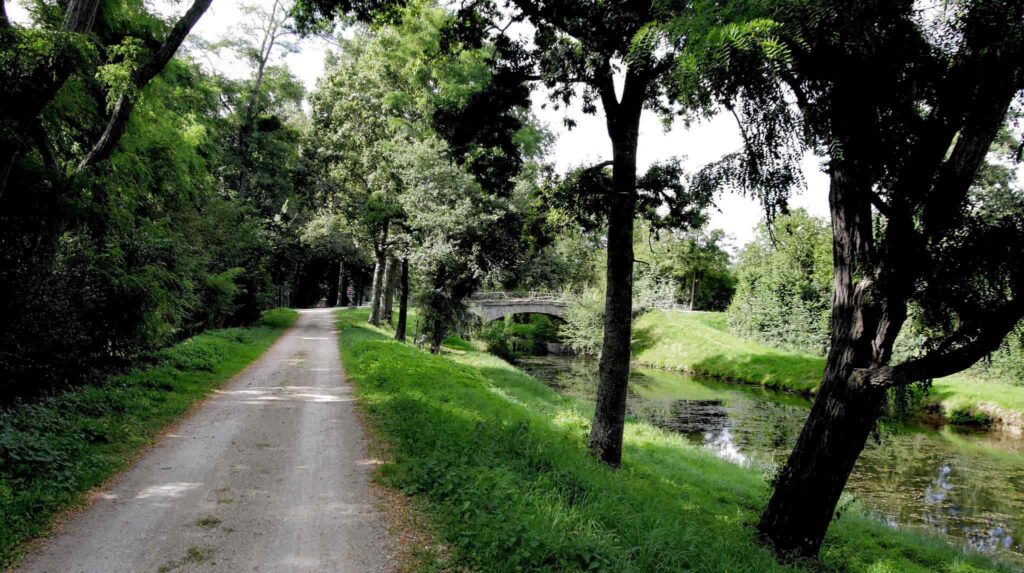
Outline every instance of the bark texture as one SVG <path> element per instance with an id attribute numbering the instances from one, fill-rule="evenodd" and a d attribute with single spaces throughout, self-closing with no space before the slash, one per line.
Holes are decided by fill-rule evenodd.
<path id="1" fill-rule="evenodd" d="M 628 72 L 621 102 L 616 101 L 610 73 L 605 76 L 601 93 L 613 149 L 613 181 L 612 196 L 607 199 L 608 236 L 604 332 L 599 369 L 600 378 L 593 419 L 589 436 L 589 447 L 601 461 L 613 467 L 621 465 L 623 436 L 629 373 L 632 314 L 633 232 L 636 198 L 636 159 L 639 124 L 645 86 L 635 75 Z"/>
<path id="2" fill-rule="evenodd" d="M 383 292 L 383 284 L 385 277 L 386 258 L 383 249 L 378 249 L 376 253 L 376 261 L 374 269 L 372 289 L 371 288 L 370 315 L 368 321 L 371 325 L 379 326 L 381 321 L 381 313 L 382 307 L 381 300 Z"/>
<path id="3" fill-rule="evenodd" d="M 387 324 L 392 324 L 393 305 L 394 297 L 398 279 L 399 260 L 391 255 L 387 260 L 384 280 L 382 309 L 381 314 L 381 321 Z"/>
<path id="4" fill-rule="evenodd" d="M 400 290 L 399 312 L 398 319 L 395 331 L 395 339 L 403 343 L 406 339 L 407 321 L 407 315 L 409 295 L 409 277 L 408 258 L 403 258 L 401 262 L 401 266 L 399 286 Z"/>
<path id="5" fill-rule="evenodd" d="M 855 180 L 841 162 L 834 162 L 831 170 L 830 204 L 833 234 L 834 293 L 832 307 L 830 350 L 824 375 L 810 413 L 787 462 L 778 475 L 772 497 L 758 524 L 758 531 L 780 554 L 805 558 L 816 556 L 849 476 L 875 425 L 885 400 L 885 390 L 865 383 L 854 375 L 856 370 L 868 368 L 882 358 L 873 344 L 876 328 L 869 328 L 868 308 L 864 299 L 873 282 L 862 274 L 871 252 L 871 206 L 863 201 L 863 186 L 870 182 Z"/>

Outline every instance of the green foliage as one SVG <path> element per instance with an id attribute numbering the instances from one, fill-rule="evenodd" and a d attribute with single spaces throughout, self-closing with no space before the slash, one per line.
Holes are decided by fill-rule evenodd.
<path id="1" fill-rule="evenodd" d="M 672 571 L 773 572 L 787 571 L 945 573 L 1013 570 L 983 557 L 958 551 L 942 540 L 898 530 L 850 510 L 831 531 L 818 564 L 782 566 L 755 538 L 753 524 L 768 492 L 765 478 L 757 472 L 728 463 L 674 435 L 641 423 L 627 422 L 623 468 L 614 471 L 599 464 L 587 450 L 588 407 L 556 393 L 490 354 L 468 351 L 436 357 L 389 339 L 388 335 L 365 324 L 365 311 L 343 311 L 339 316 L 341 358 L 377 436 L 392 457 L 379 471 L 383 483 L 411 497 L 429 515 L 438 541 L 448 549 L 427 566 L 440 570 L 666 572 Z"/>
<path id="2" fill-rule="evenodd" d="M 605 316 L 605 297 L 603 288 L 591 287 L 573 296 L 566 312 L 566 322 L 561 331 L 561 335 L 568 346 L 578 354 L 589 355 L 593 356 L 599 354 L 602 345 Z"/>
<path id="3" fill-rule="evenodd" d="M 949 423 L 962 426 L 985 427 L 989 427 L 993 424 L 993 420 L 984 412 L 968 407 L 958 407 L 949 412 L 947 416 Z"/>
<path id="4" fill-rule="evenodd" d="M 131 78 L 168 25 L 134 1 L 103 5 L 93 35 L 53 33 L 43 29 L 60 21 L 61 13 L 38 12 L 39 28 L 2 31 L 0 73 L 13 75 L 0 91 L 4 102 L 20 99 L 28 92 L 59 88 L 39 122 L 41 129 L 17 153 L 0 195 L 0 311 L 8 322 L 0 337 L 0 403 L 102 378 L 112 370 L 127 367 L 150 352 L 205 329 L 244 324 L 257 320 L 283 267 L 291 271 L 295 265 L 277 255 L 299 241 L 286 237 L 289 220 L 275 219 L 295 188 L 291 184 L 297 168 L 299 131 L 279 117 L 299 109 L 302 92 L 294 78 L 281 69 L 269 71 L 259 97 L 261 118 L 250 155 L 255 158 L 253 183 L 247 198 L 234 197 L 228 187 L 237 169 L 237 99 L 248 92 L 238 83 L 207 74 L 190 61 L 174 60 L 138 94 Z M 109 159 L 79 174 L 73 169 L 104 127 L 109 103 L 126 94 L 137 102 L 122 139 Z"/>
<path id="5" fill-rule="evenodd" d="M 685 232 L 639 233 L 635 249 L 637 260 L 647 262 L 647 267 L 638 267 L 637 271 L 674 285 L 670 303 L 684 305 L 691 310 L 725 310 L 733 296 L 736 280 L 730 268 L 729 255 L 725 249 L 727 241 L 725 233 L 718 229 L 710 230 L 704 228 Z"/>
<path id="6" fill-rule="evenodd" d="M 558 341 L 558 328 L 548 316 L 533 314 L 524 318 L 517 316 L 507 317 L 503 320 L 494 321 L 484 326 L 478 337 L 485 342 L 487 351 L 506 360 L 511 361 L 522 355 L 542 355 L 547 353 L 546 343 Z"/>
<path id="7" fill-rule="evenodd" d="M 739 334 L 773 346 L 824 356 L 828 342 L 831 307 L 832 263 L 830 227 L 826 221 L 811 216 L 799 209 L 789 215 L 777 218 L 771 232 L 763 223 L 759 228 L 756 238 L 741 251 L 735 269 L 737 289 L 728 311 L 730 329 Z"/>
<path id="8" fill-rule="evenodd" d="M 274 328 L 285 328 L 291 326 L 297 318 L 297 314 L 293 310 L 282 308 L 276 308 L 261 312 L 260 324 Z"/>
<path id="9" fill-rule="evenodd" d="M 265 313 L 263 320 L 276 325 L 210 331 L 157 353 L 157 364 L 113 378 L 102 384 L 86 386 L 32 403 L 15 405 L 0 412 L 0 565 L 8 566 L 18 557 L 23 542 L 48 530 L 54 516 L 85 501 L 83 496 L 132 462 L 134 456 L 195 403 L 258 357 L 298 315 L 294 311 L 279 309 Z"/>

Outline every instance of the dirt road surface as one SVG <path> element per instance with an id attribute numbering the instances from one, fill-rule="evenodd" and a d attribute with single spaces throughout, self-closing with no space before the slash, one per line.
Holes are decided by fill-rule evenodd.
<path id="1" fill-rule="evenodd" d="M 23 562 L 20 571 L 57 573 L 174 572 L 184 571 L 265 572 L 372 572 L 392 570 L 393 545 L 368 483 L 373 465 L 367 458 L 365 435 L 357 419 L 350 388 L 341 369 L 332 311 L 303 311 L 297 323 L 267 353 L 207 401 L 97 497 L 93 506 L 72 518 L 59 533 Z"/>

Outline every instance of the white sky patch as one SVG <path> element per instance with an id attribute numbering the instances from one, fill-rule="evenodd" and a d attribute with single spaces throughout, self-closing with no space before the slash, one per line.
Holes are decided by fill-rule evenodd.
<path id="1" fill-rule="evenodd" d="M 692 172 L 740 146 L 739 132 L 731 117 L 720 115 L 685 129 L 679 122 L 666 132 L 658 118 L 652 112 L 645 112 L 642 118 L 638 156 L 638 168 L 641 173 L 652 163 L 673 157 L 684 157 L 686 167 Z M 592 116 L 583 114 L 577 104 L 555 111 L 542 91 L 534 94 L 533 112 L 556 136 L 549 158 L 560 172 L 575 166 L 600 162 L 611 158 L 611 146 L 602 113 Z M 763 215 L 760 205 L 754 199 L 726 193 L 718 197 L 711 218 L 711 227 L 722 229 L 734 238 L 735 245 L 742 245 L 753 237 L 755 227 Z M 284 56 L 283 61 L 309 91 L 315 89 L 317 80 L 323 76 L 326 55 L 332 46 L 329 42 L 318 38 L 298 39 L 298 51 Z M 243 2 L 236 0 L 215 0 L 193 30 L 193 34 L 207 41 L 221 40 L 241 21 Z M 821 172 L 819 159 L 810 154 L 802 161 L 808 189 L 792 198 L 791 207 L 801 207 L 818 216 L 827 216 L 827 176 Z M 245 77 L 249 72 L 244 65 L 225 51 L 223 57 L 203 58 L 202 63 L 231 78 Z M 167 17 L 181 15 L 191 2 L 159 0 L 150 4 L 150 8 Z M 7 4 L 12 21 L 28 23 L 28 13 L 18 1 Z M 578 125 L 572 130 L 567 130 L 561 121 L 566 117 L 572 118 Z M 255 0 L 269 8 L 274 0 Z M 280 56 L 274 63 L 282 63 Z"/>

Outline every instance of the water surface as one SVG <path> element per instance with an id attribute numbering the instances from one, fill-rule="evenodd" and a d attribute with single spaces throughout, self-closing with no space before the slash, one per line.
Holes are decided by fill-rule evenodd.
<path id="1" fill-rule="evenodd" d="M 961 432 L 948 427 L 909 426 L 881 433 L 878 440 L 871 440 L 861 457 L 845 490 L 866 510 L 893 525 L 908 525 L 932 528 L 962 541 L 969 547 L 986 552 L 1005 550 L 1024 554 L 1024 439 L 1008 432 Z M 685 436 L 692 442 L 709 448 L 719 456 L 747 467 L 772 468 L 785 461 L 809 411 L 810 399 L 746 385 L 725 383 L 661 370 L 634 368 L 631 374 L 627 410 L 630 415 Z M 552 356 L 524 358 L 519 366 L 561 393 L 586 400 L 594 399 L 597 383 L 597 362 L 585 359 Z"/>

